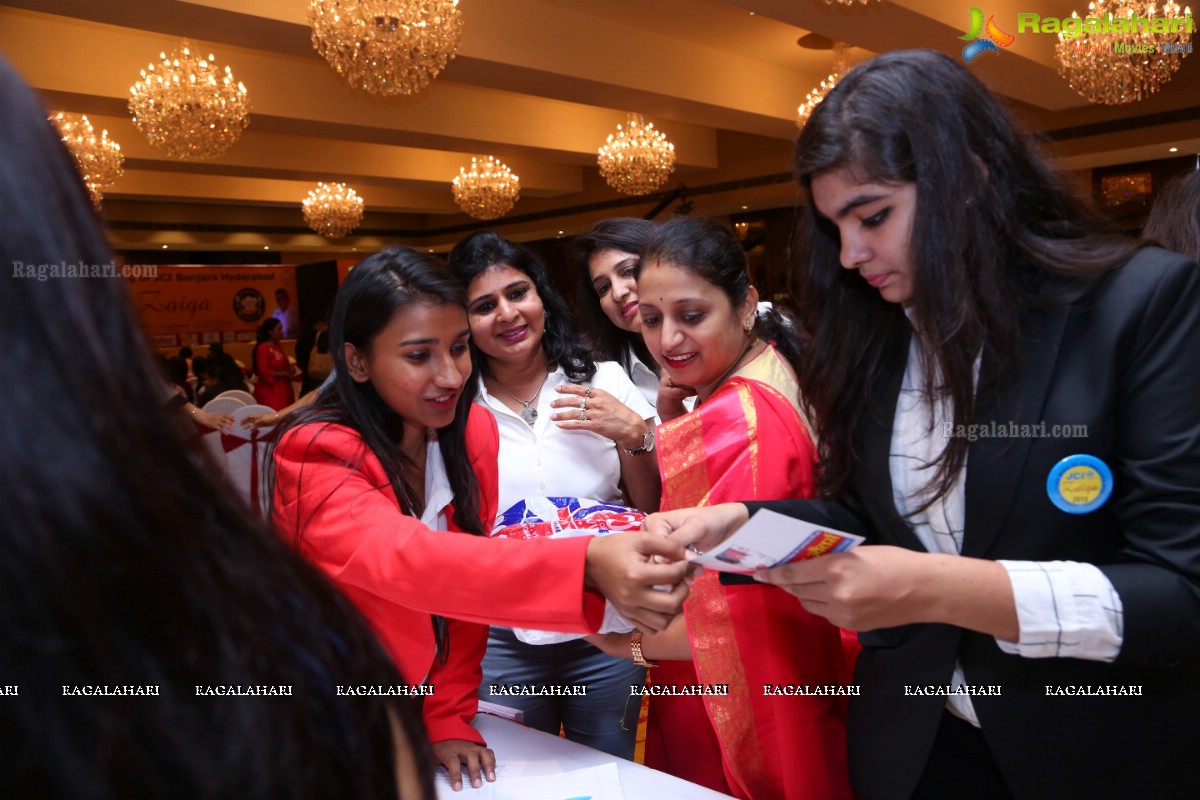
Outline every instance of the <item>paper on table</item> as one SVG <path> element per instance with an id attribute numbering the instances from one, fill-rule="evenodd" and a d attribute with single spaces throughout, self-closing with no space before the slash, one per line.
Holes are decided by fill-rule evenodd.
<path id="1" fill-rule="evenodd" d="M 524 724 L 524 711 L 483 700 L 478 700 L 478 713 L 486 713 L 516 722 Z"/>
<path id="2" fill-rule="evenodd" d="M 759 509 L 739 531 L 715 548 L 695 557 L 691 562 L 716 571 L 746 574 L 752 574 L 758 569 L 816 557 L 830 553 L 846 551 L 865 541 L 863 537 L 819 526 L 765 509 Z"/>
<path id="3" fill-rule="evenodd" d="M 498 778 L 495 787 L 495 800 L 624 800 L 618 769 L 615 763 L 610 762 L 599 766 L 575 770 L 552 775 L 532 776 L 502 780 Z"/>
<path id="4" fill-rule="evenodd" d="M 448 770 L 443 766 L 438 766 L 435 772 L 434 783 L 438 800 L 493 800 L 497 797 L 496 788 L 502 780 L 513 780 L 524 771 L 525 762 L 498 762 L 495 767 L 496 782 L 483 781 L 481 787 L 477 789 L 472 787 L 466 771 L 462 770 L 463 788 L 459 792 L 454 791 L 450 782 Z"/>

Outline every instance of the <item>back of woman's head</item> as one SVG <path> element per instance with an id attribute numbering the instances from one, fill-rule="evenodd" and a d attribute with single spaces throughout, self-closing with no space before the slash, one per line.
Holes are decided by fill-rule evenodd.
<path id="1" fill-rule="evenodd" d="M 1143 228 L 1143 237 L 1152 240 L 1166 248 L 1200 261 L 1200 167 L 1176 176 L 1167 183 L 1156 200 Z"/>
<path id="2" fill-rule="evenodd" d="M 277 319 L 273 317 L 268 317 L 259 327 L 256 332 L 256 343 L 261 343 L 269 341 L 275 329 L 281 326 L 282 323 Z"/>
<path id="3" fill-rule="evenodd" d="M 207 460 L 183 442 L 185 430 L 163 407 L 167 395 L 134 317 L 126 285 L 117 278 L 23 278 L 6 274 L 0 297 L 0 339 L 7 343 L 0 379 L 10 389 L 0 394 L 0 578 L 0 676 L 21 693 L 6 699 L 0 742 L 7 759 L 0 777 L 0 795 L 30 797 L 176 797 L 381 796 L 396 789 L 387 709 L 394 708 L 408 741 L 421 742 L 411 707 L 386 703 L 347 704 L 335 695 L 335 682 L 385 683 L 400 679 L 362 621 L 325 580 L 251 518 Z M 5 264 L 112 263 L 106 240 L 70 157 L 29 88 L 0 59 L 0 208 L 0 246 Z M 197 697 L 196 685 L 292 685 L 294 696 L 251 699 Z M 157 697 L 64 697 L 63 686 L 121 686 L 158 685 Z"/>
<path id="4" fill-rule="evenodd" d="M 733 308 L 737 309 L 745 300 L 752 286 L 747 256 L 736 235 L 730 228 L 706 218 L 687 216 L 678 216 L 657 227 L 645 244 L 638 270 L 639 275 L 646 265 L 664 262 L 686 269 L 724 292 Z M 773 307 L 757 314 L 754 333 L 762 339 L 772 342 L 780 353 L 798 370 L 801 358 L 800 347 L 790 315 Z"/>
<path id="5" fill-rule="evenodd" d="M 643 246 L 656 227 L 655 223 L 641 218 L 611 218 L 599 221 L 588 233 L 575 237 L 570 246 L 570 257 L 575 266 L 577 278 L 575 309 L 582 333 L 591 341 L 597 359 L 618 361 L 627 372 L 631 367 L 628 349 L 631 345 L 646 364 L 654 364 L 640 335 L 619 328 L 604 314 L 589 271 L 592 257 L 608 251 L 615 251 L 640 257 Z"/>
<path id="6" fill-rule="evenodd" d="M 525 274 L 533 284 L 542 302 L 546 315 L 542 348 L 549 360 L 563 367 L 569 379 L 576 382 L 589 380 L 595 371 L 595 364 L 587 344 L 576 328 L 568 305 L 550 282 L 547 268 L 539 256 L 528 248 L 506 239 L 492 231 L 479 231 L 468 236 L 458 242 L 448 255 L 447 266 L 468 291 L 474 278 L 493 268 L 503 266 L 509 266 Z M 476 372 L 486 368 L 483 356 L 472 343 Z"/>

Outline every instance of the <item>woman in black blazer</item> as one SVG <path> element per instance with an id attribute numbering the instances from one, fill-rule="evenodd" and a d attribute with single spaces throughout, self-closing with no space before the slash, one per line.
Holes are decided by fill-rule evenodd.
<path id="1" fill-rule="evenodd" d="M 1108 234 L 1022 135 L 994 96 L 956 60 L 924 50 L 882 54 L 852 70 L 818 107 L 797 142 L 797 178 L 810 197 L 795 292 L 811 355 L 800 377 L 821 444 L 825 500 L 731 505 L 656 514 L 646 525 L 707 550 L 762 507 L 868 537 L 857 550 L 771 569 L 758 576 L 797 596 L 807 609 L 862 634 L 848 733 L 852 783 L 862 798 L 1200 797 L 1200 771 L 1186 767 L 1200 746 L 1194 723 L 1200 705 L 1200 267 L 1186 258 Z"/>

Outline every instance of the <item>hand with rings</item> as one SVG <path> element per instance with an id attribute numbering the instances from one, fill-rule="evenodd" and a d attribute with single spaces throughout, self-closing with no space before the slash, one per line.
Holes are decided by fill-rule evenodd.
<path id="1" fill-rule="evenodd" d="M 561 428 L 569 430 L 587 430 L 613 440 L 620 446 L 630 449 L 641 446 L 648 423 L 631 409 L 606 392 L 586 384 L 564 384 L 554 388 L 561 396 L 550 403 L 557 411 L 551 418 Z"/>

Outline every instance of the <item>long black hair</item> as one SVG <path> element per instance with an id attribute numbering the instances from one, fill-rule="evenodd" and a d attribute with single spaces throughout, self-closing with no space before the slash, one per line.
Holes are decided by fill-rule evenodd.
<path id="1" fill-rule="evenodd" d="M 405 514 L 419 517 L 423 500 L 403 478 L 403 470 L 414 465 L 398 446 L 407 422 L 384 402 L 370 381 L 359 383 L 352 379 L 346 361 L 345 344 L 352 344 L 360 353 L 371 354 L 377 335 L 408 306 L 420 303 L 466 307 L 464 290 L 436 258 L 402 246 L 393 246 L 363 260 L 352 270 L 337 295 L 330 323 L 330 345 L 337 379 L 311 407 L 288 417 L 274 435 L 280 438 L 289 428 L 312 423 L 339 424 L 357 431 L 372 454 L 379 459 Z M 454 521 L 463 531 L 484 536 L 489 530 L 480 516 L 481 492 L 467 454 L 465 432 L 474 393 L 465 389 L 461 394 L 452 423 L 438 431 L 438 441 L 453 492 Z M 294 529 L 302 536 L 306 521 L 300 519 Z"/>
<path id="2" fill-rule="evenodd" d="M 1200 261 L 1200 167 L 1175 176 L 1164 186 L 1148 216 L 1143 229 L 1143 236 L 1160 244 L 1167 249 L 1183 254 Z"/>
<path id="3" fill-rule="evenodd" d="M 591 379 L 596 369 L 595 361 L 587 342 L 575 327 L 569 306 L 551 284 L 545 264 L 532 250 L 504 238 L 492 231 L 478 231 L 459 241 L 448 255 L 447 266 L 465 288 L 477 276 L 496 266 L 509 266 L 525 274 L 533 283 L 546 311 L 542 348 L 548 361 L 562 366 L 569 380 L 580 384 Z M 475 374 L 487 374 L 486 358 L 471 340 Z"/>
<path id="4" fill-rule="evenodd" d="M 0 133 L 0 244 L 6 269 L 0 296 L 0 337 L 6 344 L 0 377 L 0 440 L 0 685 L 19 685 L 19 697 L 5 697 L 0 723 L 0 796 L 49 798 L 396 797 L 396 747 L 414 748 L 418 766 L 429 759 L 418 704 L 391 697 L 337 697 L 337 684 L 398 684 L 403 680 L 356 610 L 315 568 L 258 522 L 200 453 L 181 443 L 184 422 L 163 409 L 166 387 L 154 367 L 128 293 L 74 164 L 31 92 L 0 59 L 0 104 L 7 112 Z M 64 697 L 63 686 L 158 686 L 158 696 Z M 196 686 L 291 686 L 291 697 L 207 697 Z M 92 278 L 48 277 L 74 264 Z M 422 772 L 423 797 L 433 798 L 430 774 Z"/>
<path id="5" fill-rule="evenodd" d="M 589 264 L 592 256 L 609 251 L 616 251 L 640 257 L 644 245 L 655 229 L 655 223 L 641 218 L 612 218 L 599 221 L 588 233 L 575 237 L 570 246 L 570 258 L 575 263 L 577 279 L 575 308 L 581 331 L 591 342 L 595 359 L 617 361 L 628 375 L 632 372 L 631 352 L 658 375 L 660 368 L 649 352 L 641 335 L 620 328 L 614 324 L 604 312 L 590 275 Z"/>
<path id="6" fill-rule="evenodd" d="M 912 329 L 928 366 L 927 397 L 950 399 L 956 424 L 969 424 L 975 417 L 974 363 L 982 347 L 1004 381 L 1016 368 L 1021 310 L 1061 302 L 1081 294 L 1106 271 L 1128 260 L 1137 243 L 1109 233 L 1062 176 L 1053 170 L 991 92 L 959 62 L 934 51 L 909 50 L 883 54 L 857 66 L 825 97 L 797 138 L 794 172 L 801 187 L 810 193 L 814 177 L 839 170 L 856 181 L 916 185 L 916 206 L 909 250 L 913 273 Z M 821 488 L 835 493 L 846 485 L 856 460 L 856 431 L 865 414 L 882 417 L 889 411 L 874 404 L 886 343 L 908 327 L 903 308 L 885 301 L 857 275 L 839 265 L 839 232 L 817 214 L 810 201 L 805 211 L 792 292 L 805 335 L 820 358 L 809 359 L 800 370 L 801 390 L 817 426 L 822 460 Z M 949 491 L 965 461 L 969 441 L 951 437 L 930 481 L 929 503 Z"/>
<path id="7" fill-rule="evenodd" d="M 657 227 L 644 245 L 637 271 L 639 278 L 646 263 L 665 261 L 692 272 L 724 292 L 735 310 L 744 302 L 752 285 L 747 257 L 735 233 L 726 226 L 702 217 L 677 216 Z M 803 361 L 795 318 L 786 310 L 774 306 L 757 313 L 752 333 L 773 345 L 798 374 Z"/>

